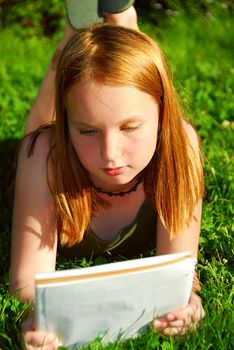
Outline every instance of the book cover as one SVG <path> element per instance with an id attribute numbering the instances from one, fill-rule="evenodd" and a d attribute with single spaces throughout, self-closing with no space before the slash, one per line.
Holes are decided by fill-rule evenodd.
<path id="1" fill-rule="evenodd" d="M 104 343 L 137 336 L 156 316 L 160 316 L 176 308 L 186 306 L 191 292 L 194 271 L 196 261 L 186 252 L 112 263 L 98 266 L 51 272 L 53 273 L 39 273 L 35 275 L 35 301 L 36 323 L 38 329 L 52 331 L 61 338 L 64 346 L 82 345 L 98 337 L 102 337 Z"/>

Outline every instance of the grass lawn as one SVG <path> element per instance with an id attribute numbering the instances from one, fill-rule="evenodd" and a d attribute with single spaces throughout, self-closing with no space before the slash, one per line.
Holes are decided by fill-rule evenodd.
<path id="1" fill-rule="evenodd" d="M 204 301 L 206 316 L 199 330 L 192 334 L 188 334 L 181 338 L 164 337 L 151 331 L 135 339 L 108 345 L 104 349 L 229 349 L 233 349 L 234 340 L 233 273 L 233 213 L 234 173 L 233 169 L 234 149 L 233 93 L 234 77 L 233 54 L 231 50 L 233 43 L 233 19 L 225 7 L 219 6 L 212 15 L 205 17 L 196 12 L 190 17 L 184 16 L 182 9 L 174 16 L 169 16 L 156 27 L 146 21 L 140 21 L 141 30 L 158 40 L 168 57 L 175 84 L 180 94 L 184 107 L 197 129 L 203 144 L 206 192 L 204 200 L 202 225 L 199 252 L 199 260 L 198 269 L 203 288 L 201 294 Z M 6 181 L 13 163 L 15 145 L 23 133 L 24 123 L 44 72 L 56 45 L 56 38 L 52 40 L 32 33 L 19 26 L 11 26 L 0 32 L 0 186 L 0 219 L 1 223 L 0 256 L 0 349 L 20 350 L 19 341 L 20 325 L 28 306 L 20 303 L 8 293 L 9 278 L 10 240 L 12 205 L 5 195 Z M 80 263 L 58 261 L 58 268 L 73 267 Z M 91 350 L 104 348 L 98 340 L 86 347 Z"/>

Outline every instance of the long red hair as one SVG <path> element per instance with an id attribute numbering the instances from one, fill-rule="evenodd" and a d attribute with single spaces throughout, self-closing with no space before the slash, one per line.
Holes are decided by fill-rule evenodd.
<path id="1" fill-rule="evenodd" d="M 79 29 L 76 34 L 68 43 L 63 51 L 58 65 L 56 79 L 56 106 L 55 149 L 53 159 L 54 172 L 55 176 L 51 188 L 56 200 L 61 237 L 61 243 L 70 246 L 82 240 L 84 233 L 90 222 L 93 211 L 93 201 L 94 197 L 87 172 L 79 161 L 70 139 L 68 128 L 66 110 L 66 100 L 69 90 L 75 85 L 90 79 L 107 85 L 118 86 L 132 86 L 154 97 L 159 104 L 160 108 L 158 139 L 156 150 L 154 156 L 144 171 L 144 185 L 146 196 L 154 206 L 160 219 L 167 229 L 172 239 L 191 221 L 194 208 L 198 200 L 203 194 L 203 176 L 201 154 L 192 146 L 184 126 L 184 116 L 174 89 L 165 59 L 158 45 L 151 39 L 142 33 L 122 27 L 107 25 L 96 25 L 89 28 Z"/>

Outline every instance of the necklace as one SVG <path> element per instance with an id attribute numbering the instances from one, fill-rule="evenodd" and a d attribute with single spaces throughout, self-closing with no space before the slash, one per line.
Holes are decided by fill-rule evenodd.
<path id="1" fill-rule="evenodd" d="M 140 176 L 137 177 L 137 181 L 136 182 L 129 190 L 125 191 L 116 192 L 106 191 L 102 190 L 100 187 L 96 187 L 92 182 L 92 187 L 99 193 L 101 193 L 107 195 L 111 197 L 112 196 L 118 196 L 122 197 L 129 193 L 134 192 L 137 190 L 138 186 L 142 181 L 143 178 L 141 174 Z"/>

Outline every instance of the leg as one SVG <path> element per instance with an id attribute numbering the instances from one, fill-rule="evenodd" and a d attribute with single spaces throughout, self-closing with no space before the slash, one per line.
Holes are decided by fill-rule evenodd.
<path id="1" fill-rule="evenodd" d="M 107 22 L 111 24 L 114 24 L 124 26 L 137 30 L 140 28 L 138 28 L 137 19 L 137 14 L 135 9 L 133 5 L 123 12 L 119 13 L 110 13 L 104 12 L 104 16 Z"/>
<path id="2" fill-rule="evenodd" d="M 50 63 L 44 78 L 41 84 L 39 91 L 30 111 L 26 124 L 25 129 L 25 134 L 37 129 L 37 128 L 43 124 L 48 123 L 55 119 L 55 115 L 54 86 L 54 82 L 56 71 L 56 64 L 59 58 L 61 52 L 64 47 L 68 41 L 75 33 L 75 29 L 72 28 L 68 22 L 67 24 L 63 36 L 60 42 Z M 135 29 L 138 29 L 137 22 L 137 15 L 134 7 L 131 4 L 125 11 L 118 13 L 110 13 L 105 11 L 105 7 L 103 7 L 104 12 L 103 14 L 105 18 L 106 22 L 113 24 L 125 26 Z"/>
<path id="3" fill-rule="evenodd" d="M 63 37 L 59 43 L 54 55 L 50 63 L 35 100 L 30 111 L 27 122 L 26 121 L 25 132 L 26 134 L 36 129 L 41 125 L 49 122 L 53 120 L 54 112 L 54 82 L 56 70 L 56 64 L 62 50 L 69 39 L 75 32 L 67 23 L 64 33 Z"/>
<path id="4" fill-rule="evenodd" d="M 134 4 L 134 0 L 99 0 L 100 2 L 100 8 L 102 13 L 105 18 L 106 22 L 113 24 L 124 26 L 134 29 L 138 30 L 137 18 L 137 14 L 135 9 L 133 5 Z"/>

